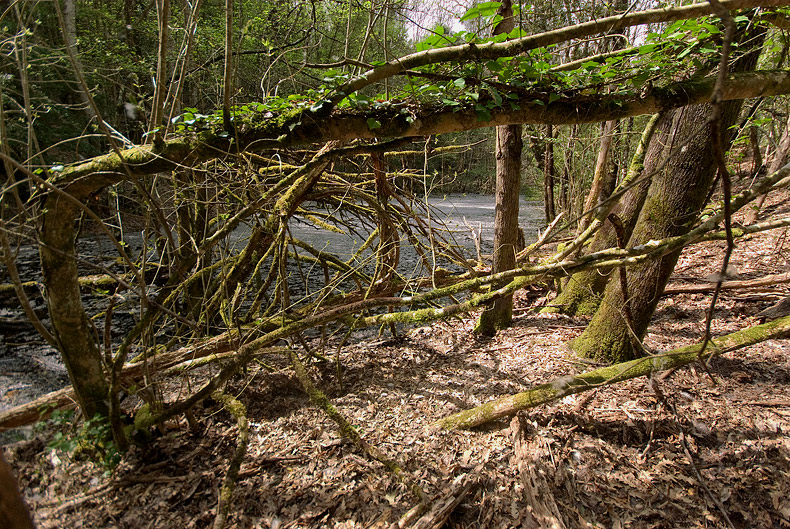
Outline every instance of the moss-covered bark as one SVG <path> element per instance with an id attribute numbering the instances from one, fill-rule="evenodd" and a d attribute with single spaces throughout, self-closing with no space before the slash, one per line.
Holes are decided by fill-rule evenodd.
<path id="1" fill-rule="evenodd" d="M 223 529 L 230 509 L 232 496 L 238 477 L 242 461 L 247 450 L 249 435 L 249 423 L 245 406 L 238 400 L 222 392 L 217 391 L 212 394 L 213 399 L 223 404 L 224 408 L 233 416 L 237 423 L 238 429 L 237 446 L 220 489 L 213 529 Z"/>
<path id="2" fill-rule="evenodd" d="M 691 229 L 705 203 L 716 172 L 717 164 L 714 153 L 713 128 L 709 124 L 713 107 L 707 104 L 687 107 L 677 111 L 672 140 L 677 147 L 658 173 L 654 175 L 628 244 L 631 248 L 655 240 L 684 235 Z M 639 344 L 646 333 L 649 322 L 680 255 L 679 249 L 659 258 L 631 268 L 620 282 L 610 282 L 607 286 L 600 306 L 584 333 L 572 343 L 573 349 L 581 356 L 614 363 L 629 360 L 641 354 Z M 762 45 L 764 30 L 758 29 L 750 35 L 743 34 L 738 37 L 744 40 L 735 68 L 742 71 L 754 68 Z M 726 151 L 732 139 L 730 128 L 735 124 L 741 105 L 741 101 L 730 101 L 722 105 L 718 130 L 722 131 L 722 137 L 717 139 Z M 623 292 L 623 285 L 627 285 L 628 292 Z"/>
<path id="3" fill-rule="evenodd" d="M 646 197 L 652 175 L 667 156 L 669 133 L 673 123 L 673 112 L 662 116 L 654 116 L 647 124 L 630 164 L 627 175 L 621 187 L 635 184 L 631 188 L 627 189 L 610 211 L 621 220 L 626 240 L 630 237 L 639 213 Z M 570 315 L 592 315 L 599 307 L 602 295 L 610 276 L 610 270 L 587 270 L 573 274 L 558 297 L 552 303 L 544 312 L 559 312 Z M 618 246 L 616 231 L 610 222 L 604 222 L 597 231 L 588 249 L 590 253 Z M 613 199 L 619 194 L 616 189 Z"/>
<path id="4" fill-rule="evenodd" d="M 715 173 L 715 164 L 712 153 L 710 128 L 698 125 L 707 121 L 710 111 L 710 105 L 702 105 L 678 111 L 684 114 L 675 133 L 676 142 L 687 147 L 669 160 L 662 171 L 654 176 L 629 244 L 633 247 L 648 241 L 681 235 L 687 232 L 703 206 Z M 579 355 L 607 362 L 621 362 L 634 358 L 640 353 L 633 345 L 634 338 L 641 340 L 645 335 L 650 318 L 681 252 L 677 250 L 658 259 L 631 268 L 627 275 L 628 292 L 626 297 L 619 282 L 612 281 L 606 287 L 600 307 L 583 334 L 572 343 L 572 347 Z M 734 121 L 740 105 L 731 103 L 726 114 L 726 130 Z M 634 328 L 630 329 L 624 311 L 626 299 L 631 306 Z"/>
<path id="5" fill-rule="evenodd" d="M 514 415 L 519 411 L 531 408 L 563 397 L 657 372 L 684 366 L 700 359 L 706 360 L 710 357 L 758 343 L 773 338 L 787 337 L 790 332 L 790 316 L 713 339 L 703 355 L 699 355 L 701 344 L 696 344 L 676 349 L 660 355 L 637 359 L 598 369 L 579 375 L 564 377 L 549 383 L 540 385 L 525 392 L 500 398 L 477 407 L 451 415 L 437 422 L 439 426 L 448 429 L 465 429 L 475 427 L 500 418 Z"/>
<path id="6" fill-rule="evenodd" d="M 90 322 L 83 308 L 80 293 L 78 273 L 75 255 L 75 237 L 74 220 L 77 213 L 77 206 L 61 194 L 51 193 L 45 202 L 43 210 L 39 249 L 44 283 L 47 287 L 47 304 L 55 337 L 84 416 L 89 418 L 97 414 L 108 415 L 108 383 L 102 368 L 102 358 L 93 334 Z"/>

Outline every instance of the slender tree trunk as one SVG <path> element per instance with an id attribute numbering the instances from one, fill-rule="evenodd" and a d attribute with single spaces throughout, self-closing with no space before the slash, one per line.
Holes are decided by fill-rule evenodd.
<path id="1" fill-rule="evenodd" d="M 497 126 L 496 157 L 496 173 L 494 245 L 492 272 L 511 270 L 515 267 L 519 229 L 518 225 L 521 159 L 523 147 L 521 125 Z M 509 327 L 512 321 L 512 295 L 501 298 L 485 308 L 475 329 L 478 333 L 490 336 L 494 335 L 497 330 Z M 514 28 L 512 5 L 510 0 L 504 0 L 498 12 L 504 18 L 494 29 L 493 34 L 508 33 Z"/>
<path id="2" fill-rule="evenodd" d="M 763 161 L 760 146 L 759 136 L 757 128 L 752 125 L 749 129 L 749 139 L 752 152 L 752 161 L 753 165 L 752 172 L 753 175 L 757 173 L 763 168 Z"/>
<path id="3" fill-rule="evenodd" d="M 770 174 L 782 167 L 784 161 L 787 157 L 790 146 L 790 117 L 789 115 L 778 148 L 775 152 L 767 173 Z M 767 194 L 759 196 L 745 218 L 746 224 L 752 224 L 758 219 L 759 213 L 766 198 Z M 760 152 L 758 147 L 757 152 Z"/>
<path id="4" fill-rule="evenodd" d="M 586 200 L 584 204 L 583 212 L 590 212 L 601 200 L 605 186 L 606 177 L 609 174 L 607 168 L 617 122 L 613 120 L 603 123 L 601 142 L 596 162 L 592 184 Z M 590 214 L 581 219 L 579 230 L 579 234 L 586 229 L 590 222 Z"/>
<path id="5" fill-rule="evenodd" d="M 225 131 L 232 131 L 231 114 L 232 71 L 232 60 L 233 42 L 232 38 L 233 12 L 233 0 L 225 0 L 225 12 L 226 16 L 225 33 L 225 55 L 223 85 L 223 123 Z"/>
<path id="6" fill-rule="evenodd" d="M 544 207 L 546 224 L 550 224 L 556 216 L 555 208 L 554 189 L 555 171 L 553 141 L 553 126 L 550 124 L 546 126 L 546 140 L 544 146 L 543 158 L 544 180 Z"/>
<path id="7" fill-rule="evenodd" d="M 563 172 L 560 185 L 560 200 L 559 200 L 561 211 L 565 214 L 566 218 L 571 218 L 571 207 L 572 202 L 571 193 L 571 177 L 572 173 L 571 168 L 573 160 L 573 149 L 578 131 L 578 125 L 574 124 L 569 129 L 568 141 L 565 150 L 563 158 Z"/>
<path id="8" fill-rule="evenodd" d="M 515 267 L 519 228 L 518 221 L 522 141 L 520 125 L 497 126 L 497 150 L 496 199 L 494 237 L 494 248 L 492 269 L 494 273 L 513 269 Z M 485 309 L 475 330 L 483 335 L 494 335 L 497 330 L 509 327 L 512 320 L 512 295 L 501 298 Z"/>
<path id="9" fill-rule="evenodd" d="M 163 125 L 163 121 L 166 91 L 165 82 L 167 75 L 167 51 L 169 34 L 170 0 L 156 0 L 159 26 L 159 35 L 156 80 L 151 116 L 151 121 L 149 125 L 149 132 L 157 131 L 153 136 L 154 141 L 161 141 L 163 138 L 163 133 L 160 129 Z"/>
<path id="10" fill-rule="evenodd" d="M 63 12 L 64 29 L 63 27 L 64 39 L 67 46 L 74 50 L 75 54 L 75 59 L 80 70 L 84 71 L 77 52 L 77 37 L 76 14 L 76 4 L 75 0 L 63 0 Z M 79 87 L 77 91 L 80 102 L 89 121 L 96 117 L 87 94 Z"/>

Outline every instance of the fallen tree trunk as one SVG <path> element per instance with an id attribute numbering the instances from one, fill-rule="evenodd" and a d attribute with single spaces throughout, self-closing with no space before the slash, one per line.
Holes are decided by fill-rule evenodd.
<path id="1" fill-rule="evenodd" d="M 764 276 L 759 278 L 748 280 L 740 280 L 726 281 L 721 284 L 721 290 L 733 290 L 755 288 L 790 282 L 790 273 L 783 273 Z M 664 290 L 663 295 L 671 295 L 685 293 L 703 293 L 715 291 L 716 283 L 687 285 L 681 285 L 669 286 Z"/>
<path id="2" fill-rule="evenodd" d="M 437 422 L 438 426 L 447 429 L 466 429 L 481 425 L 496 419 L 514 415 L 519 411 L 531 408 L 563 397 L 657 372 L 684 366 L 700 359 L 705 360 L 711 357 L 758 343 L 769 339 L 790 336 L 790 316 L 749 328 L 711 340 L 704 354 L 699 356 L 701 344 L 695 344 L 673 350 L 663 354 L 633 360 L 598 369 L 578 375 L 570 375 L 536 387 L 524 392 L 503 397 L 474 408 L 451 415 Z"/>

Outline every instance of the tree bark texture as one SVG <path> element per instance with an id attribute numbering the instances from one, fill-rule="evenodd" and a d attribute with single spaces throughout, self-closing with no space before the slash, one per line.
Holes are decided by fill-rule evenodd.
<path id="1" fill-rule="evenodd" d="M 676 142 L 683 146 L 653 178 L 628 245 L 632 247 L 657 239 L 685 234 L 696 220 L 705 202 L 716 171 L 716 165 L 713 155 L 711 131 L 707 124 L 712 108 L 706 104 L 683 109 L 676 133 Z M 634 267 L 627 272 L 628 293 L 623 293 L 620 282 L 612 281 L 607 285 L 601 304 L 584 333 L 571 344 L 579 355 L 608 362 L 623 362 L 636 357 L 639 353 L 632 343 L 634 337 L 640 340 L 644 337 L 651 317 L 681 252 L 675 251 L 656 260 Z M 726 103 L 722 119 L 722 130 L 727 130 L 736 120 L 740 103 Z M 630 304 L 633 329 L 629 329 L 624 313 L 626 301 Z M 729 145 L 728 138 L 723 138 L 723 145 Z"/>
<path id="2" fill-rule="evenodd" d="M 509 125 L 497 128 L 497 152 L 496 199 L 494 234 L 494 248 L 492 270 L 495 273 L 513 269 L 516 263 L 516 254 L 518 250 L 518 222 L 522 142 L 520 125 Z M 491 306 L 485 307 L 475 331 L 485 335 L 493 335 L 497 330 L 509 327 L 512 321 L 512 294 L 496 300 Z M 504 285 L 496 285 L 492 288 L 497 288 Z"/>
<path id="3" fill-rule="evenodd" d="M 676 113 L 670 113 L 661 117 L 653 130 L 646 129 L 643 134 L 640 147 L 636 152 L 629 168 L 629 174 L 641 173 L 639 183 L 625 192 L 611 210 L 621 220 L 626 238 L 630 238 L 639 213 L 647 195 L 652 176 L 671 152 L 673 132 L 676 119 Z M 598 309 L 602 294 L 610 276 L 610 271 L 600 270 L 585 270 L 571 276 L 560 295 L 553 301 L 551 307 L 547 312 L 559 312 L 570 315 L 592 315 Z M 618 242 L 616 232 L 613 225 L 607 220 L 596 233 L 587 252 L 592 253 L 617 246 Z"/>
<path id="4" fill-rule="evenodd" d="M 47 288 L 47 302 L 54 335 L 59 344 L 60 352 L 77 396 L 78 401 L 85 417 L 90 418 L 97 414 L 107 415 L 108 410 L 108 385 L 102 369 L 102 358 L 93 334 L 91 324 L 83 308 L 78 279 L 77 263 L 74 258 L 76 232 L 73 224 L 78 211 L 76 205 L 60 194 L 51 193 L 45 201 L 39 248 L 43 280 Z"/>
<path id="5" fill-rule="evenodd" d="M 610 151 L 613 143 L 615 128 L 618 122 L 611 120 L 605 122 L 602 128 L 602 135 L 601 142 L 597 158 L 591 187 L 584 205 L 583 212 L 586 213 L 592 211 L 602 198 L 606 198 L 604 190 Z M 578 230 L 580 234 L 590 224 L 590 215 L 583 216 Z"/>
<path id="6" fill-rule="evenodd" d="M 781 168 L 790 150 L 790 117 L 789 115 L 778 147 L 774 154 L 767 175 Z M 759 216 L 760 210 L 768 194 L 759 197 L 746 216 L 745 220 L 746 224 L 750 224 L 756 222 Z M 756 150 L 759 154 L 759 149 Z"/>
<path id="7" fill-rule="evenodd" d="M 521 161 L 523 145 L 521 125 L 505 125 L 496 128 L 496 176 L 495 193 L 494 248 L 492 262 L 492 272 L 497 273 L 515 268 L 519 229 L 518 225 Z M 512 321 L 513 296 L 509 295 L 496 300 L 492 305 L 486 306 L 475 329 L 480 334 L 493 336 L 497 330 L 509 327 Z M 504 0 L 497 13 L 504 18 L 494 29 L 493 34 L 509 33 L 514 27 L 513 13 L 511 0 Z M 494 289 L 505 285 L 494 285 Z"/>
<path id="8" fill-rule="evenodd" d="M 546 224 L 550 224 L 556 216 L 554 191 L 555 177 L 554 149 L 553 140 L 553 126 L 550 124 L 546 126 L 546 140 L 544 145 L 543 158 L 544 186 L 544 207 Z"/>
<path id="9" fill-rule="evenodd" d="M 731 142 L 731 128 L 736 122 L 743 101 L 730 101 L 722 104 L 718 129 L 722 133 L 722 138 L 714 138 L 710 122 L 713 107 L 708 104 L 691 106 L 680 110 L 673 140 L 678 147 L 659 173 L 653 177 L 644 203 L 628 243 L 628 247 L 634 247 L 652 240 L 686 234 L 692 227 L 705 203 L 717 169 L 714 141 L 719 141 L 723 151 L 727 150 Z M 629 360 L 641 354 L 639 342 L 644 338 L 649 322 L 680 255 L 680 249 L 655 260 L 635 267 L 622 274 L 620 282 L 609 282 L 605 290 L 602 302 L 584 333 L 571 344 L 579 355 L 613 363 Z M 735 68 L 741 72 L 753 69 L 761 52 L 764 30 L 758 30 L 749 35 L 739 35 L 736 39 L 748 39 L 741 49 Z"/>
<path id="10" fill-rule="evenodd" d="M 3 456 L 2 450 L 0 450 L 0 527 L 11 529 L 33 529 L 34 527 L 27 508 L 18 489 L 16 479 L 10 467 L 5 460 Z"/>

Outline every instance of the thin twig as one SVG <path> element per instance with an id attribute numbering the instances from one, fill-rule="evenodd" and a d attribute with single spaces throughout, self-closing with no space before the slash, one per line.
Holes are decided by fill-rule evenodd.
<path id="1" fill-rule="evenodd" d="M 725 31 L 718 74 L 711 99 L 712 113 L 710 123 L 715 161 L 722 184 L 724 208 L 724 223 L 727 243 L 721 269 L 706 317 L 705 332 L 699 353 L 701 359 L 711 339 L 711 327 L 715 308 L 723 282 L 727 275 L 730 258 L 735 245 L 732 232 L 731 183 L 731 176 L 726 164 L 724 147 L 722 141 L 723 132 L 722 127 L 723 112 L 722 93 L 723 85 L 727 75 L 730 53 L 735 31 L 735 23 L 728 10 L 716 0 L 708 0 L 712 8 L 725 24 Z M 713 377 L 705 364 L 705 369 L 714 381 Z"/>

